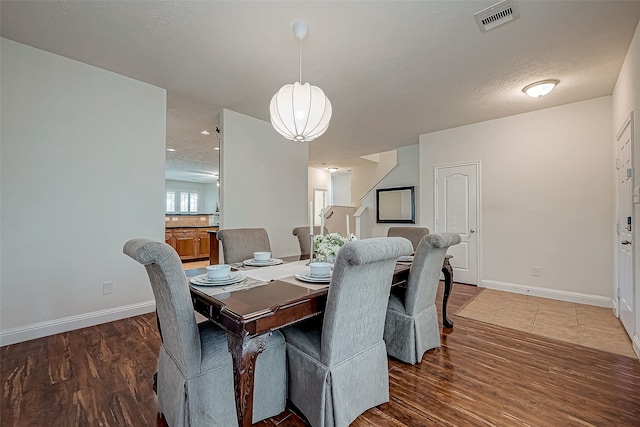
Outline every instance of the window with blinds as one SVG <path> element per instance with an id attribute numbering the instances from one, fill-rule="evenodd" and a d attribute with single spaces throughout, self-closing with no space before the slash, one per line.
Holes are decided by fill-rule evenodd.
<path id="1" fill-rule="evenodd" d="M 180 195 L 180 212 L 183 213 L 188 213 L 189 211 L 189 193 L 187 192 L 181 192 Z"/>
<path id="2" fill-rule="evenodd" d="M 176 192 L 173 190 L 167 190 L 166 195 L 166 212 L 168 213 L 172 213 L 176 211 Z"/>
<path id="3" fill-rule="evenodd" d="M 200 192 L 176 190 L 171 189 L 166 191 L 166 213 L 198 213 L 199 193 Z"/>
<path id="4" fill-rule="evenodd" d="M 196 192 L 193 192 L 189 193 L 189 212 L 193 213 L 197 213 L 198 211 L 198 193 Z"/>
<path id="5" fill-rule="evenodd" d="M 185 191 L 167 190 L 167 213 L 198 213 L 198 199 L 200 198 L 200 194 L 196 191 Z M 179 210 L 177 205 L 178 197 L 179 196 L 180 203 Z"/>

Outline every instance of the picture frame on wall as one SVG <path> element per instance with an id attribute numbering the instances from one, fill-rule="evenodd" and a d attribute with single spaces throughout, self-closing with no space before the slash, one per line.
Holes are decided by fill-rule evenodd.
<path id="1" fill-rule="evenodd" d="M 381 189 L 376 189 L 376 223 L 415 223 L 415 186 L 407 186 L 405 187 L 400 187 Z"/>

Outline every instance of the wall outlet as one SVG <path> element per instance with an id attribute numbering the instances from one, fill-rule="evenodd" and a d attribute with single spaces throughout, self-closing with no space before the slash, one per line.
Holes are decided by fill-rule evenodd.
<path id="1" fill-rule="evenodd" d="M 206 217 L 200 217 L 200 221 L 205 221 L 206 219 Z"/>
<path id="2" fill-rule="evenodd" d="M 109 281 L 103 283 L 103 295 L 113 294 L 113 282 Z"/>
<path id="3" fill-rule="evenodd" d="M 533 267 L 532 271 L 532 275 L 537 277 L 541 276 L 541 268 L 539 267 Z"/>

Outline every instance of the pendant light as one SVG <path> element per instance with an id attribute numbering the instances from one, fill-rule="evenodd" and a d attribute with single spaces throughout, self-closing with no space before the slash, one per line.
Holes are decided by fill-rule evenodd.
<path id="1" fill-rule="evenodd" d="M 321 89 L 308 83 L 301 84 L 302 78 L 301 53 L 302 41 L 308 33 L 308 24 L 304 21 L 297 21 L 293 27 L 295 36 L 300 42 L 300 82 L 284 85 L 273 97 L 270 104 L 271 123 L 275 130 L 288 139 L 297 142 L 309 142 L 325 133 L 328 127 L 332 112 L 331 104 L 329 100 Z"/>

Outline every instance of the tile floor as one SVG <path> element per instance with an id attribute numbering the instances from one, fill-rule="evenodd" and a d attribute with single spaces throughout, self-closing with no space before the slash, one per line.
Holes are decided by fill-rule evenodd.
<path id="1" fill-rule="evenodd" d="M 612 309 L 549 299 L 488 289 L 484 289 L 480 294 L 458 312 L 457 315 L 492 324 L 574 343 L 601 350 L 636 358 L 631 341 L 619 320 L 615 316 Z"/>

